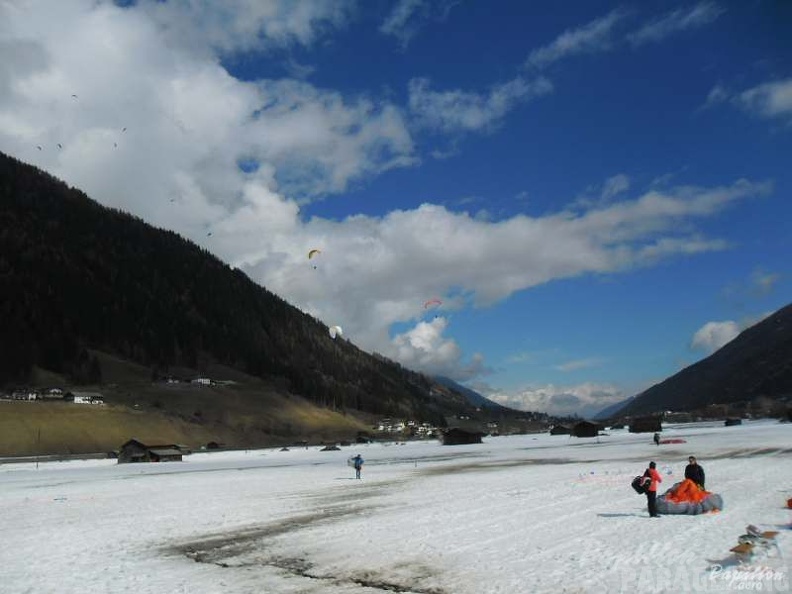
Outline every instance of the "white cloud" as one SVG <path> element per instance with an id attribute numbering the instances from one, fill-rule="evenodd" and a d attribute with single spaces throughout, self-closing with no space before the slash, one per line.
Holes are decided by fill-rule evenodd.
<path id="1" fill-rule="evenodd" d="M 452 8 L 462 0 L 399 0 L 395 5 L 380 27 L 380 32 L 395 37 L 404 49 L 410 42 L 430 21 L 441 22 L 446 20 Z"/>
<path id="2" fill-rule="evenodd" d="M 586 383 L 574 386 L 558 386 L 550 384 L 543 386 L 526 388 L 509 392 L 491 389 L 481 385 L 475 387 L 478 391 L 489 399 L 502 405 L 519 410 L 548 413 L 553 416 L 568 416 L 577 415 L 584 418 L 590 418 L 608 406 L 624 400 L 626 396 L 620 389 L 610 385 L 603 385 L 591 383 Z"/>
<path id="3" fill-rule="evenodd" d="M 762 84 L 740 93 L 732 99 L 735 103 L 747 111 L 760 117 L 767 118 L 781 118 L 792 122 L 792 78 Z"/>
<path id="4" fill-rule="evenodd" d="M 697 350 L 702 350 L 711 353 L 719 349 L 732 340 L 737 337 L 741 330 L 740 326 L 735 321 L 719 321 L 715 322 L 708 322 L 694 333 L 691 343 L 691 348 Z"/>
<path id="5" fill-rule="evenodd" d="M 692 7 L 674 10 L 651 21 L 635 32 L 626 36 L 633 45 L 640 45 L 652 42 L 658 42 L 673 34 L 707 25 L 716 20 L 725 10 L 713 2 L 701 2 Z"/>
<path id="6" fill-rule="evenodd" d="M 264 50 L 276 47 L 287 47 L 293 44 L 310 45 L 325 31 L 343 27 L 350 21 L 356 0 L 227 0 L 217 2 L 210 0 L 192 0 L 188 2 L 161 2 L 157 0 L 141 0 L 132 11 L 144 11 L 158 27 L 169 44 L 188 48 L 192 51 L 215 51 L 224 54 L 240 51 Z"/>
<path id="7" fill-rule="evenodd" d="M 610 50 L 613 45 L 613 29 L 628 15 L 623 9 L 617 9 L 605 16 L 594 20 L 578 28 L 568 30 L 564 32 L 548 45 L 536 49 L 531 52 L 526 62 L 526 66 L 536 68 L 542 68 L 567 57 L 575 55 L 601 52 Z"/>
<path id="8" fill-rule="evenodd" d="M 430 82 L 426 79 L 412 79 L 409 85 L 409 108 L 419 125 L 446 133 L 466 132 L 484 130 L 497 126 L 507 113 L 518 104 L 548 93 L 552 91 L 552 84 L 546 79 L 541 77 L 529 82 L 519 77 L 492 88 L 488 94 L 482 94 L 458 90 L 438 92 L 430 90 Z"/>
<path id="9" fill-rule="evenodd" d="M 377 217 L 359 215 L 340 220 L 302 219 L 299 204 L 312 196 L 341 192 L 356 180 L 415 163 L 415 147 L 400 108 L 370 97 L 350 97 L 294 80 L 242 82 L 231 77 L 216 58 L 185 44 L 176 44 L 150 14 L 158 7 L 124 8 L 89 1 L 0 3 L 0 150 L 49 171 L 105 205 L 122 208 L 157 226 L 174 230 L 241 269 L 255 281 L 329 324 L 343 326 L 345 336 L 362 348 L 459 379 L 486 372 L 485 362 L 477 354 L 466 358 L 450 334 L 452 316 L 428 320 L 422 304 L 430 295 L 444 297 L 443 314 L 465 306 L 492 304 L 516 292 L 557 279 L 627 270 L 665 258 L 724 247 L 722 239 L 699 236 L 693 226 L 696 219 L 712 216 L 737 201 L 770 191 L 770 185 L 741 180 L 727 186 L 710 188 L 683 187 L 654 192 L 575 213 L 563 211 L 537 217 L 517 216 L 496 222 L 430 204 Z M 547 84 L 516 79 L 483 95 L 461 92 L 433 93 L 420 84 L 416 111 L 440 131 L 454 133 L 493 127 L 518 102 L 548 91 Z M 315 270 L 305 255 L 313 246 L 323 249 Z M 312 35 L 294 33 L 295 39 L 311 41 Z M 239 160 L 258 165 L 241 171 Z"/>
<path id="10" fill-rule="evenodd" d="M 742 331 L 756 324 L 774 313 L 772 312 L 766 312 L 758 316 L 749 317 L 739 321 L 725 320 L 727 321 L 716 321 L 708 322 L 696 331 L 691 341 L 690 348 L 695 350 L 705 351 L 708 355 L 721 348 L 738 336 Z"/>
<path id="11" fill-rule="evenodd" d="M 618 174 L 607 179 L 603 186 L 601 193 L 601 199 L 607 201 L 611 199 L 615 196 L 626 191 L 630 188 L 630 180 L 628 176 L 624 174 Z"/>
<path id="12" fill-rule="evenodd" d="M 706 109 L 719 104 L 728 103 L 754 116 L 766 119 L 774 119 L 783 121 L 792 125 L 792 77 L 761 84 L 740 92 L 731 91 L 722 85 L 717 85 L 711 89 L 703 106 Z"/>

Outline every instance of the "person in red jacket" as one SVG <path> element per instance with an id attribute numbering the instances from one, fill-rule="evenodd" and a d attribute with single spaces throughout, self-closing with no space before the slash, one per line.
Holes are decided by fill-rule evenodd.
<path id="1" fill-rule="evenodd" d="M 644 474 L 649 480 L 649 485 L 646 490 L 647 502 L 648 510 L 650 517 L 660 517 L 657 513 L 656 504 L 657 484 L 663 481 L 656 468 L 656 463 L 652 460 Z"/>

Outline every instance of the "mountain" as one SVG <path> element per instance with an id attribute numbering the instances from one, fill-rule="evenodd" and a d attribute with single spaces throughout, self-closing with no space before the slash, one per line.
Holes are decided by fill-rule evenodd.
<path id="1" fill-rule="evenodd" d="M 604 408 L 593 416 L 591 420 L 603 420 L 611 418 L 615 416 L 631 402 L 635 399 L 635 395 Z"/>
<path id="2" fill-rule="evenodd" d="M 442 385 L 452 389 L 461 394 L 466 398 L 468 402 L 476 407 L 496 411 L 509 411 L 512 410 L 488 399 L 479 393 L 456 382 L 448 377 L 440 376 L 433 376 L 432 379 Z"/>
<path id="3" fill-rule="evenodd" d="M 175 233 L 153 227 L 124 212 L 99 205 L 82 193 L 36 168 L 0 153 L 0 318 L 4 327 L 0 339 L 0 390 L 33 384 L 36 377 L 62 378 L 67 384 L 103 386 L 125 405 L 143 401 L 167 413 L 175 400 L 172 393 L 150 394 L 153 382 L 174 376 L 209 375 L 258 387 L 247 396 L 264 400 L 264 392 L 282 399 L 299 398 L 314 408 L 338 413 L 412 418 L 442 426 L 446 417 L 476 411 L 460 392 L 436 389 L 433 380 L 378 355 L 366 353 L 344 338 L 332 339 L 325 324 L 302 312 L 198 246 Z M 110 367 L 138 365 L 135 387 L 109 389 Z M 232 409 L 237 394 L 232 388 L 216 389 L 215 397 Z M 197 412 L 182 394 L 179 414 L 194 420 Z M 214 422 L 223 423 L 223 411 L 217 410 Z M 204 425 L 207 410 L 217 408 L 204 401 Z M 261 414 L 249 410 L 245 419 Z"/>
<path id="4" fill-rule="evenodd" d="M 647 414 L 669 410 L 678 411 L 705 411 L 712 407 L 731 413 L 759 408 L 782 409 L 792 401 L 792 303 L 782 308 L 755 325 L 745 330 L 715 353 L 644 391 L 618 412 L 618 416 Z"/>

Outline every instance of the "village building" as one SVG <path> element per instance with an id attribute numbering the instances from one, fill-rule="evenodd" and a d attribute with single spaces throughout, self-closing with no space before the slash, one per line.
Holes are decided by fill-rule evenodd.
<path id="1" fill-rule="evenodd" d="M 591 437 L 598 437 L 600 427 L 598 424 L 587 421 L 581 421 L 573 426 L 572 433 L 573 435 L 580 438 Z"/>
<path id="2" fill-rule="evenodd" d="M 122 445 L 118 453 L 118 463 L 158 462 L 177 461 L 181 461 L 184 453 L 182 447 L 176 444 L 170 444 L 148 445 L 133 438 Z"/>
<path id="3" fill-rule="evenodd" d="M 97 392 L 68 391 L 62 396 L 63 400 L 77 404 L 92 404 L 99 405 L 104 404 L 104 398 L 102 394 Z"/>
<path id="4" fill-rule="evenodd" d="M 662 431 L 661 422 L 660 417 L 643 417 L 634 419 L 630 422 L 629 429 L 629 433 L 644 433 L 649 432 L 653 433 Z"/>
<path id="5" fill-rule="evenodd" d="M 482 443 L 483 433 L 478 431 L 471 431 L 459 428 L 450 428 L 441 431 L 440 437 L 443 445 L 452 445 L 473 444 Z"/>

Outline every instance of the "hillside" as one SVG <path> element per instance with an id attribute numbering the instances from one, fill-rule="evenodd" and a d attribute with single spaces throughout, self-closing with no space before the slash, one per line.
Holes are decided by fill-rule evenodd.
<path id="1" fill-rule="evenodd" d="M 772 402 L 792 403 L 792 303 L 739 334 L 736 338 L 708 357 L 692 365 L 641 393 L 616 413 L 620 416 L 644 414 L 669 410 L 678 411 L 703 411 L 709 407 L 720 405 L 723 410 L 737 412 L 758 406 L 765 400 L 763 407 L 772 406 Z"/>
<path id="2" fill-rule="evenodd" d="M 173 232 L 157 229 L 126 213 L 107 208 L 38 169 L 0 153 L 0 278 L 4 289 L 0 295 L 0 315 L 5 323 L 0 343 L 0 390 L 34 384 L 51 385 L 56 377 L 71 385 L 107 386 L 112 358 L 140 365 L 147 381 L 134 384 L 139 392 L 143 384 L 180 373 L 203 375 L 221 367 L 226 375 L 241 374 L 254 379 L 245 383 L 251 398 L 264 402 L 268 393 L 283 399 L 298 397 L 308 405 L 335 413 L 413 418 L 442 426 L 445 418 L 475 410 L 465 397 L 454 390 L 436 390 L 434 381 L 382 357 L 366 353 L 347 340 L 330 338 L 327 326 L 299 310 L 201 248 Z M 224 395 L 217 395 L 227 410 L 237 406 Z M 163 413 L 169 413 L 167 400 L 161 403 Z"/>

